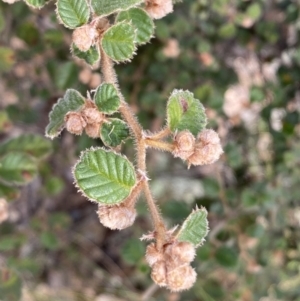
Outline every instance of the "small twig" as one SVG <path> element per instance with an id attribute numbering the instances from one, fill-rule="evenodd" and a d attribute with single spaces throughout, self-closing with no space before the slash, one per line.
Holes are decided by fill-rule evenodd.
<path id="1" fill-rule="evenodd" d="M 174 146 L 172 144 L 161 141 L 149 139 L 148 138 L 144 140 L 147 146 L 158 149 L 164 151 L 173 152 L 174 148 Z"/>
<path id="2" fill-rule="evenodd" d="M 153 140 L 160 140 L 167 137 L 171 135 L 171 132 L 169 128 L 167 127 L 158 132 L 147 136 L 147 138 L 149 138 Z"/>
<path id="3" fill-rule="evenodd" d="M 129 126 L 134 137 L 137 148 L 137 167 L 140 171 L 146 175 L 146 140 L 143 133 L 143 128 L 141 127 L 132 111 L 123 96 L 119 89 L 119 87 L 116 74 L 111 60 L 101 48 L 101 63 L 102 71 L 105 82 L 114 84 L 118 90 L 119 96 L 121 100 L 120 112 L 125 120 Z M 165 237 L 166 229 L 157 207 L 151 193 L 149 185 L 147 180 L 143 182 L 143 188 L 149 209 L 154 225 L 156 236 L 156 240 L 157 248 L 161 249 L 165 241 Z M 164 131 L 165 135 L 168 131 Z"/>
<path id="4" fill-rule="evenodd" d="M 153 283 L 145 292 L 142 296 L 141 301 L 148 301 L 151 297 L 158 289 L 159 288 L 157 284 Z"/>
<path id="5" fill-rule="evenodd" d="M 166 229 L 159 212 L 152 195 L 148 182 L 144 182 L 144 191 L 148 206 L 151 214 L 155 229 L 156 245 L 158 250 L 161 250 L 165 241 L 166 233 Z"/>
<path id="6" fill-rule="evenodd" d="M 221 172 L 221 165 L 219 165 L 216 170 L 216 175 L 219 187 L 219 197 L 222 203 L 224 211 L 227 216 L 231 214 L 231 210 L 228 204 L 228 200 L 227 200 L 225 187 Z"/>

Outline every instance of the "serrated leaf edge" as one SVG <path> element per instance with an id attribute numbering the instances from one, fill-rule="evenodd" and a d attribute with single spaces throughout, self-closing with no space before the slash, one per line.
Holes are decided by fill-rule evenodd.
<path id="1" fill-rule="evenodd" d="M 40 9 L 38 10 L 42 9 L 42 8 L 50 3 L 50 1 L 47 1 L 44 5 L 40 6 L 37 7 L 32 5 L 29 3 L 28 4 L 28 0 L 24 0 L 24 1 L 26 4 L 27 5 L 32 8 L 35 9 Z"/>
<path id="2" fill-rule="evenodd" d="M 95 199 L 88 197 L 84 192 L 79 186 L 77 183 L 75 175 L 75 170 L 77 166 L 81 161 L 83 157 L 87 152 L 100 150 L 100 149 L 108 153 L 113 153 L 127 160 L 132 167 L 135 172 L 135 183 L 131 189 L 130 192 L 127 197 L 126 196 L 123 200 L 116 204 L 110 205 L 106 204 L 102 204 L 110 207 L 122 204 L 132 192 L 133 188 L 136 186 L 137 182 L 137 177 L 135 168 L 129 159 L 123 154 L 122 154 L 110 149 L 109 150 L 104 148 L 105 147 L 92 147 L 90 148 L 85 150 L 80 153 L 80 157 L 79 159 L 73 167 L 72 169 L 72 173 L 74 180 L 73 184 L 74 184 L 77 189 L 77 192 L 81 193 L 81 195 L 88 199 L 91 202 L 98 204 L 98 205 L 101 204 L 100 202 Z"/>
<path id="3" fill-rule="evenodd" d="M 56 103 L 53 105 L 51 110 L 48 115 L 49 121 L 50 121 L 50 116 L 52 113 L 55 107 L 59 105 L 60 102 L 64 101 L 64 98 L 67 93 L 72 90 L 76 91 L 78 93 L 85 99 L 85 97 L 81 95 L 81 93 L 74 89 L 67 89 L 63 97 L 58 99 Z M 49 122 L 47 126 L 46 129 L 45 136 L 53 140 L 55 138 L 60 135 L 60 134 L 63 130 L 65 127 L 65 125 L 62 126 L 60 130 L 57 131 L 55 135 L 48 135 L 47 133 L 47 129 L 49 125 L 50 122 Z M 83 106 L 76 112 L 80 111 L 85 104 L 81 105 Z"/>
<path id="4" fill-rule="evenodd" d="M 99 66 L 99 64 L 101 60 L 101 55 L 99 43 L 95 43 L 97 44 L 90 46 L 93 47 L 91 46 L 96 46 L 97 50 L 99 54 L 99 59 L 92 65 L 88 64 L 85 60 L 79 57 L 74 54 L 73 47 L 72 48 L 73 43 L 71 43 L 70 48 L 70 52 L 73 58 L 82 61 L 93 70 L 98 68 Z"/>
<path id="5" fill-rule="evenodd" d="M 206 109 L 202 103 L 199 99 L 195 98 L 194 93 L 188 90 L 178 89 L 174 89 L 170 95 L 167 102 L 167 108 L 168 108 L 171 98 L 172 97 L 177 94 L 182 93 L 186 93 L 190 95 L 193 99 L 198 100 L 200 104 L 204 111 L 205 119 L 205 128 L 207 125 L 207 119 L 206 112 L 205 114 Z M 166 120 L 168 126 L 170 122 L 170 121 L 168 114 Z"/>
<path id="6" fill-rule="evenodd" d="M 103 123 L 111 123 L 113 122 L 109 120 L 119 120 L 126 125 L 126 126 L 129 132 L 129 128 L 126 122 L 123 120 L 119 118 L 110 118 L 105 122 Z M 105 146 L 113 149 L 115 147 L 112 147 L 106 144 L 103 139 L 101 133 L 101 129 L 100 131 L 100 137 L 102 141 L 105 145 Z M 118 145 L 116 146 L 119 146 L 125 142 L 129 137 L 129 136 L 127 137 L 121 141 L 122 142 Z"/>
<path id="7" fill-rule="evenodd" d="M 103 34 L 100 41 L 101 47 L 101 48 L 109 58 L 117 64 L 121 63 L 125 63 L 130 62 L 137 53 L 136 52 L 137 48 L 136 44 L 137 29 L 136 29 L 130 24 L 132 23 L 125 20 L 124 21 L 115 23 L 115 24 L 107 29 Z M 124 60 L 116 60 L 109 56 L 103 48 L 102 43 L 103 38 L 106 33 L 112 28 L 117 25 L 122 24 L 122 23 L 130 25 L 133 29 L 135 34 L 134 43 L 134 48 L 132 54 L 133 55 L 129 58 Z"/>
<path id="8" fill-rule="evenodd" d="M 176 238 L 178 238 L 181 232 L 185 227 L 188 221 L 192 218 L 192 214 L 197 213 L 199 211 L 204 211 L 206 213 L 206 217 L 208 212 L 207 212 L 206 208 L 201 206 L 199 209 L 197 205 L 196 208 L 192 210 L 192 211 L 189 215 L 185 220 L 180 228 L 180 229 L 176 235 Z M 204 236 L 205 237 L 206 237 L 210 229 L 209 230 L 209 226 L 207 218 L 206 219 L 206 232 Z M 206 241 L 204 237 L 200 242 L 200 243 L 195 246 L 195 248 L 202 246 L 205 241 Z"/>
<path id="9" fill-rule="evenodd" d="M 58 20 L 60 24 L 61 24 L 65 27 L 69 29 L 76 29 L 78 27 L 84 26 L 82 25 L 75 27 L 71 27 L 66 25 L 61 18 L 58 11 L 58 1 L 60 0 L 57 0 L 55 3 L 56 9 L 55 7 L 55 12 Z M 83 0 L 87 3 L 89 10 L 89 14 L 90 15 L 91 15 L 91 9 L 90 4 L 87 0 Z M 90 18 L 90 16 L 89 16 L 89 20 Z M 85 24 L 87 24 L 86 22 Z"/>
<path id="10" fill-rule="evenodd" d="M 45 140 L 45 142 L 49 142 L 49 147 L 50 145 L 49 151 L 42 156 L 41 157 L 37 157 L 28 153 L 25 151 L 18 151 L 16 152 L 21 152 L 27 154 L 31 156 L 37 160 L 42 160 L 44 159 L 52 153 L 53 149 L 53 147 L 50 141 L 49 140 Z M 3 145 L 7 144 L 11 141 L 17 139 L 19 139 L 22 135 L 19 135 L 19 136 L 8 138 L 3 141 L 0 145 L 0 148 L 4 146 Z M 29 136 L 36 137 L 38 136 L 40 138 L 45 139 L 43 135 L 31 133 L 28 133 L 23 135 L 23 136 Z M 0 152 L 0 158 L 6 155 L 8 153 L 3 153 L 2 155 Z M 12 152 L 11 150 L 8 152 Z M 15 150 L 14 150 L 12 151 L 17 151 Z"/>
<path id="11" fill-rule="evenodd" d="M 103 17 L 118 13 L 118 12 L 123 11 L 125 10 L 125 9 L 117 9 L 112 12 L 105 14 L 97 15 L 95 11 L 94 11 L 90 0 L 90 8 L 93 13 L 98 17 Z M 139 2 L 135 4 L 134 4 L 126 9 L 126 10 L 128 10 L 128 9 L 132 8 L 137 7 L 143 3 L 145 1 L 143 0 L 139 0 Z"/>
<path id="12" fill-rule="evenodd" d="M 0 178 L 0 183 L 9 187 L 21 187 L 26 185 L 33 181 L 37 176 L 38 174 L 38 170 L 37 165 L 38 159 L 31 155 L 25 152 L 19 151 L 12 151 L 10 152 L 5 154 L 0 157 L 1 158 L 3 158 L 8 155 L 12 153 L 22 154 L 27 156 L 31 159 L 36 163 L 35 167 L 35 171 L 34 171 L 36 174 L 32 179 L 23 183 L 18 182 L 14 181 L 9 182 L 4 180 Z"/>
<path id="13" fill-rule="evenodd" d="M 139 7 L 135 6 L 136 7 L 131 7 L 126 10 L 123 10 L 119 11 L 117 16 L 116 19 L 117 22 L 120 23 L 125 21 L 126 23 L 126 20 L 120 21 L 118 21 L 119 14 L 124 11 L 127 11 L 133 8 L 136 8 L 141 10 L 145 12 L 149 17 L 153 26 L 153 32 L 148 41 L 147 42 L 139 43 L 135 40 L 135 44 L 141 46 L 139 45 L 144 45 L 148 43 L 150 43 L 151 39 L 155 37 L 155 35 L 154 35 L 156 27 L 154 22 L 152 18 L 149 15 L 146 10 L 143 9 Z M 137 29 L 133 29 L 135 30 L 135 37 L 137 37 Z M 127 22 L 130 23 L 132 22 Z"/>
<path id="14" fill-rule="evenodd" d="M 120 96 L 118 89 L 115 84 L 111 83 L 104 82 L 102 83 L 94 90 L 95 92 L 93 96 L 93 101 L 97 107 L 99 111 L 105 114 L 106 115 L 111 115 L 118 111 L 121 105 L 121 101 Z M 101 110 L 98 106 L 95 100 L 95 96 L 99 88 L 100 90 L 102 86 L 104 86 L 105 85 L 112 85 L 116 91 L 117 93 L 118 98 L 119 96 L 120 103 L 118 109 L 114 111 L 105 112 L 101 111 Z"/>

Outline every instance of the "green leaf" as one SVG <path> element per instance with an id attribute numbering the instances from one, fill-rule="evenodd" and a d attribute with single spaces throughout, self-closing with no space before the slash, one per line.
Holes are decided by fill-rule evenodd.
<path id="1" fill-rule="evenodd" d="M 13 185 L 13 184 L 20 185 L 24 185 L 31 181 L 35 177 L 37 173 L 37 164 L 34 158 L 29 155 L 25 153 L 11 152 L 4 156 L 0 160 L 0 180 L 6 184 Z"/>
<path id="2" fill-rule="evenodd" d="M 76 165 L 74 171 L 74 176 L 78 187 L 90 200 L 107 205 L 113 205 L 121 203 L 131 192 L 132 189 L 136 182 L 135 170 L 132 164 L 127 158 L 113 152 L 99 148 L 97 149 L 92 149 L 82 153 L 80 160 Z"/>
<path id="3" fill-rule="evenodd" d="M 1 236 L 0 241 L 0 251 L 4 252 L 11 251 L 15 250 L 22 242 L 22 236 L 12 235 L 7 235 L 5 236 Z"/>
<path id="4" fill-rule="evenodd" d="M 138 5 L 144 1 L 145 0 L 91 0 L 91 5 L 93 10 L 97 16 L 105 16 L 123 10 L 125 10 Z"/>
<path id="5" fill-rule="evenodd" d="M 106 146 L 115 147 L 121 144 L 124 140 L 128 138 L 129 134 L 129 130 L 127 124 L 123 121 L 119 119 L 115 118 L 113 118 L 109 120 L 109 122 L 103 124 L 101 128 L 100 135 L 103 142 Z"/>
<path id="6" fill-rule="evenodd" d="M 44 184 L 48 195 L 50 196 L 54 196 L 59 194 L 60 193 L 61 193 L 65 186 L 65 184 L 63 180 L 59 177 L 58 177 L 51 175 L 46 181 Z"/>
<path id="7" fill-rule="evenodd" d="M 208 244 L 204 244 L 206 245 L 200 246 L 202 247 L 197 250 L 197 259 L 201 260 L 202 261 L 208 261 L 212 253 L 211 246 Z"/>
<path id="8" fill-rule="evenodd" d="M 108 56 L 115 61 L 118 62 L 129 60 L 132 58 L 135 50 L 135 32 L 134 28 L 130 24 L 125 22 L 121 22 L 116 24 L 108 29 L 104 34 L 102 40 L 102 45 L 103 49 Z"/>
<path id="9" fill-rule="evenodd" d="M 41 136 L 32 134 L 24 134 L 26 135 L 19 136 L 19 137 L 8 140 L 2 144 L 0 144 L 0 155 L 2 155 L 8 152 L 15 151 L 25 152 L 26 153 L 36 158 L 42 158 L 46 156 L 51 152 L 52 146 L 50 141 Z"/>
<path id="10" fill-rule="evenodd" d="M 121 255 L 125 262 L 131 265 L 135 265 L 144 257 L 145 251 L 145 244 L 140 241 L 139 239 L 133 239 L 135 238 L 131 239 L 128 239 L 124 244 L 122 247 L 121 251 Z"/>
<path id="11" fill-rule="evenodd" d="M 2 7 L 0 7 L 0 33 L 4 30 L 5 26 L 5 20 L 4 13 Z"/>
<path id="12" fill-rule="evenodd" d="M 234 24 L 232 23 L 227 23 L 229 24 L 225 24 L 220 27 L 218 33 L 221 38 L 231 38 L 235 36 L 236 34 L 236 28 Z"/>
<path id="13" fill-rule="evenodd" d="M 51 60 L 53 61 L 48 62 L 47 67 L 48 70 L 52 80 L 57 88 L 61 90 L 64 90 L 73 85 L 78 79 L 79 68 L 76 66 L 74 62 L 68 61 L 64 62 L 56 60 Z"/>
<path id="14" fill-rule="evenodd" d="M 192 244 L 196 247 L 201 245 L 204 241 L 204 239 L 208 232 L 207 212 L 205 208 L 201 208 L 193 211 L 184 222 L 178 234 L 177 233 L 177 238 L 179 241 L 183 241 L 188 242 Z"/>
<path id="15" fill-rule="evenodd" d="M 137 44 L 142 44 L 146 43 L 150 40 L 153 35 L 154 31 L 154 23 L 152 19 L 150 17 L 143 9 L 137 8 L 132 8 L 128 10 L 120 12 L 117 17 L 117 22 L 124 21 L 132 22 L 131 23 L 132 25 L 136 31 L 136 40 L 135 40 Z"/>
<path id="16" fill-rule="evenodd" d="M 12 126 L 12 123 L 7 113 L 7 111 L 3 111 L 5 110 L 1 111 L 0 112 L 0 133 L 5 132 Z"/>
<path id="17" fill-rule="evenodd" d="M 46 129 L 46 136 L 52 139 L 58 136 L 62 130 L 65 122 L 64 118 L 67 113 L 71 111 L 78 111 L 84 106 L 85 100 L 83 96 L 77 91 L 73 89 L 68 89 L 65 94 L 63 98 L 59 99 L 57 103 L 53 106 L 52 110 L 49 115 L 50 121 Z"/>
<path id="18" fill-rule="evenodd" d="M 2 183 L 0 183 L 0 198 L 2 197 L 6 199 L 7 202 L 12 201 L 16 199 L 20 196 L 20 191 L 19 189 L 14 187 L 10 187 Z"/>
<path id="19" fill-rule="evenodd" d="M 234 267 L 237 263 L 238 258 L 238 254 L 234 249 L 224 246 L 221 247 L 217 249 L 215 256 L 216 259 L 219 263 L 220 264 L 225 267 Z"/>
<path id="20" fill-rule="evenodd" d="M 43 7 L 48 1 L 49 0 L 25 0 L 26 4 L 31 7 L 39 9 Z"/>
<path id="21" fill-rule="evenodd" d="M 46 248 L 50 250 L 56 250 L 58 248 L 59 244 L 59 243 L 55 235 L 51 232 L 47 231 L 42 233 L 40 239 L 42 245 Z"/>
<path id="22" fill-rule="evenodd" d="M 21 297 L 22 283 L 21 279 L 13 270 L 4 268 L 0 270 L 0 291 L 1 301 L 20 301 Z"/>
<path id="23" fill-rule="evenodd" d="M 57 13 L 59 18 L 66 27 L 73 29 L 80 26 L 85 24 L 88 22 L 90 14 L 90 10 L 88 4 L 86 0 L 58 0 L 57 5 Z"/>
<path id="24" fill-rule="evenodd" d="M 74 55 L 83 60 L 88 64 L 92 66 L 94 66 L 99 62 L 100 58 L 100 54 L 99 50 L 97 46 L 92 46 L 88 51 L 84 52 L 78 49 L 78 47 L 73 43 L 71 47 L 71 50 Z"/>
<path id="25" fill-rule="evenodd" d="M 12 67 L 15 62 L 15 52 L 11 49 L 7 47 L 2 47 L 1 45 L 0 50 L 0 72 L 3 71 L 9 71 Z"/>
<path id="26" fill-rule="evenodd" d="M 258 20 L 260 17 L 262 13 L 262 9 L 259 3 L 254 3 L 250 5 L 247 9 L 245 14 L 249 17 L 254 20 Z"/>
<path id="27" fill-rule="evenodd" d="M 103 83 L 105 84 L 100 85 L 97 89 L 94 96 L 94 100 L 99 110 L 100 111 L 106 114 L 112 114 L 117 111 L 120 105 L 120 100 L 117 89 L 116 88 L 113 84 Z"/>
<path id="28" fill-rule="evenodd" d="M 174 90 L 169 99 L 167 106 L 167 119 L 168 125 L 173 132 L 177 131 L 188 130 L 195 136 L 201 131 L 205 128 L 207 121 L 205 111 L 205 109 L 199 100 L 195 99 L 193 93 L 188 91 L 178 90 Z"/>

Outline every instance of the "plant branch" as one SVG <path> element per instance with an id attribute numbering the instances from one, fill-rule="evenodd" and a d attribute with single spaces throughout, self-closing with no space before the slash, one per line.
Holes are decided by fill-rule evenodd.
<path id="1" fill-rule="evenodd" d="M 154 140 L 147 138 L 145 140 L 146 145 L 150 147 L 158 149 L 164 151 L 173 152 L 174 148 L 175 147 L 171 144 L 163 141 L 160 141 Z"/>
<path id="2" fill-rule="evenodd" d="M 158 132 L 150 135 L 147 135 L 147 138 L 154 140 L 160 140 L 171 135 L 171 132 L 169 128 L 167 127 Z"/>
<path id="3" fill-rule="evenodd" d="M 142 138 L 142 128 L 133 114 L 129 106 L 125 100 L 124 97 L 120 91 L 117 78 L 112 61 L 101 48 L 101 67 L 105 83 L 110 83 L 115 85 L 118 91 L 121 102 L 120 111 L 126 121 L 130 127 L 138 143 Z"/>
<path id="4" fill-rule="evenodd" d="M 119 96 L 121 100 L 120 112 L 125 120 L 129 126 L 134 137 L 137 149 L 137 166 L 140 172 L 146 176 L 146 149 L 147 143 L 143 133 L 143 129 L 137 120 L 135 116 L 120 91 L 116 74 L 111 60 L 101 48 L 101 67 L 103 75 L 105 82 L 114 84 L 118 90 Z M 143 181 L 143 188 L 146 199 L 151 216 L 153 221 L 156 234 L 156 240 L 157 248 L 161 249 L 165 241 L 165 237 L 166 229 L 157 207 L 151 193 L 148 181 Z"/>
<path id="5" fill-rule="evenodd" d="M 166 229 L 159 212 L 152 195 L 149 185 L 148 181 L 144 181 L 144 191 L 147 202 L 153 221 L 155 228 L 156 234 L 155 232 L 156 242 L 156 246 L 159 251 L 162 250 L 163 245 L 165 241 L 166 233 Z"/>

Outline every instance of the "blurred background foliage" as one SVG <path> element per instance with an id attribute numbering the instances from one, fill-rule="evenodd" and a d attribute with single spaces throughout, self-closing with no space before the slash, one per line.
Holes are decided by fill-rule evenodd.
<path id="1" fill-rule="evenodd" d="M 0 3 L 0 214 L 0 301 L 7 301 L 106 301 L 138 300 L 175 301 L 255 301 L 300 301 L 300 125 L 300 0 L 186 0 L 175 5 L 175 12 L 156 23 L 156 37 L 148 44 L 140 48 L 132 63 L 116 66 L 121 88 L 132 108 L 145 128 L 155 131 L 164 125 L 166 101 L 173 88 L 189 89 L 202 101 L 207 110 L 210 127 L 217 130 L 222 139 L 225 152 L 221 160 L 212 166 L 194 167 L 188 171 L 184 163 L 168 154 L 149 151 L 148 167 L 154 194 L 170 227 L 182 222 L 196 204 L 207 208 L 209 212 L 210 232 L 206 242 L 198 251 L 194 266 L 198 274 L 197 284 L 189 291 L 178 295 L 153 286 L 144 257 L 145 245 L 137 239 L 152 228 L 145 205 L 140 201 L 138 205 L 139 216 L 134 226 L 121 232 L 105 229 L 98 221 L 95 205 L 86 201 L 74 188 L 71 170 L 81 150 L 100 143 L 85 136 L 75 137 L 65 132 L 53 142 L 42 138 L 51 107 L 67 88 L 73 87 L 83 93 L 98 86 L 102 80 L 98 70 L 93 70 L 70 56 L 71 32 L 57 23 L 53 1 L 39 11 L 30 9 L 21 1 L 11 5 Z M 123 151 L 134 160 L 132 142 L 128 140 Z"/>

